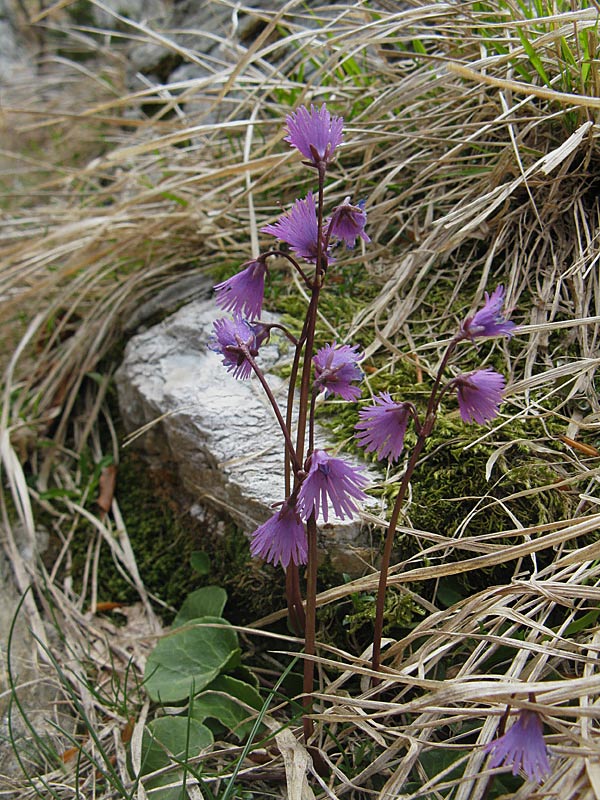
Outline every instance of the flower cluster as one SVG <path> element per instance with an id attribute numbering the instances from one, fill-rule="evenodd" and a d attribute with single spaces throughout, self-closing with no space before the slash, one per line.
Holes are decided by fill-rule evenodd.
<path id="1" fill-rule="evenodd" d="M 254 328 L 238 314 L 234 314 L 234 320 L 224 318 L 214 321 L 214 337 L 210 345 L 213 350 L 220 353 L 223 357 L 223 364 L 236 378 L 247 379 L 252 375 L 252 366 L 247 356 L 253 357 L 258 354 L 259 343 Z"/>
<path id="2" fill-rule="evenodd" d="M 360 401 L 363 354 L 358 346 L 334 341 L 315 350 L 320 293 L 338 247 L 354 248 L 357 242 L 370 243 L 364 201 L 353 202 L 349 194 L 326 215 L 324 205 L 326 172 L 344 138 L 342 118 L 331 114 L 324 103 L 320 108 L 302 106 L 287 116 L 285 141 L 295 148 L 318 178 L 318 189 L 298 199 L 274 221 L 261 228 L 261 232 L 284 243 L 244 263 L 238 273 L 214 286 L 217 305 L 233 317 L 216 320 L 210 347 L 221 356 L 224 367 L 238 380 L 256 375 L 272 408 L 285 441 L 286 497 L 251 535 L 250 554 L 287 570 L 286 583 L 291 625 L 305 636 L 304 697 L 310 698 L 315 650 L 317 567 L 316 558 L 318 521 L 351 519 L 366 500 L 367 478 L 363 470 L 315 445 L 315 419 L 318 398 L 333 396 L 349 403 Z M 462 320 L 441 359 L 423 415 L 411 402 L 396 400 L 385 390 L 359 409 L 355 432 L 356 444 L 380 460 L 399 461 L 408 435 L 416 440 L 399 481 L 381 558 L 373 628 L 372 670 L 378 671 L 384 624 L 385 594 L 396 527 L 418 459 L 432 431 L 443 401 L 454 394 L 462 422 L 485 425 L 498 416 L 506 385 L 505 376 L 488 367 L 457 374 L 453 359 L 462 343 L 495 337 L 512 337 L 516 327 L 504 309 L 505 291 L 502 284 L 485 297 L 482 307 Z M 504 766 L 541 783 L 550 770 L 541 717 L 535 711 L 522 710 L 506 734 L 485 746 L 491 769 Z M 283 325 L 261 321 L 269 257 L 277 254 L 295 270 L 311 297 L 297 339 Z M 295 347 L 286 409 L 282 409 L 260 367 L 259 351 L 274 327 L 283 331 Z M 303 610 L 297 565 L 306 564 L 306 614 Z M 304 735 L 309 742 L 313 722 L 305 714 Z M 295 440 L 290 420 L 295 419 Z"/>
<path id="3" fill-rule="evenodd" d="M 265 278 L 267 270 L 265 258 L 259 258 L 246 263 L 243 270 L 225 281 L 214 286 L 216 294 L 216 304 L 225 311 L 230 311 L 236 314 L 245 315 L 247 319 L 252 320 L 260 317 L 263 303 Z"/>
<path id="4" fill-rule="evenodd" d="M 281 510 L 251 534 L 251 553 L 275 564 L 280 563 L 286 568 L 290 562 L 297 564 L 306 563 L 307 554 L 306 535 L 303 523 L 314 514 L 317 519 L 320 515 L 327 524 L 331 511 L 338 519 L 351 518 L 358 509 L 357 503 L 367 499 L 363 489 L 368 481 L 360 469 L 351 466 L 341 459 L 331 456 L 323 450 L 314 450 L 308 460 L 308 469 L 295 499 L 291 497 L 286 500 Z"/>
<path id="5" fill-rule="evenodd" d="M 275 565 L 279 563 L 286 569 L 290 563 L 301 564 L 307 561 L 307 544 L 304 526 L 293 503 L 285 502 L 281 510 L 274 515 L 265 523 L 253 532 L 250 550 L 253 557 L 259 557 Z"/>
<path id="6" fill-rule="evenodd" d="M 269 234 L 282 241 L 286 242 L 297 256 L 311 263 L 316 263 L 318 251 L 318 223 L 314 195 L 310 191 L 306 198 L 296 200 L 290 210 L 279 217 L 275 223 L 267 225 L 261 228 L 261 232 Z"/>
<path id="7" fill-rule="evenodd" d="M 404 439 L 410 418 L 410 406 L 406 403 L 395 403 L 388 392 L 382 392 L 379 396 L 375 396 L 373 405 L 359 410 L 359 421 L 356 426 L 357 433 L 356 438 L 360 446 L 364 447 L 366 452 L 375 452 L 379 461 L 387 456 L 391 462 L 398 459 L 404 447 Z"/>
<path id="8" fill-rule="evenodd" d="M 366 213 L 364 210 L 364 202 L 360 200 L 357 205 L 350 204 L 350 196 L 347 196 L 342 204 L 336 207 L 327 221 L 326 228 L 326 238 L 329 240 L 337 240 L 345 243 L 348 248 L 353 248 L 358 237 L 367 243 L 371 241 L 364 229 L 366 224 Z"/>
<path id="9" fill-rule="evenodd" d="M 384 392 L 374 398 L 373 404 L 359 411 L 359 421 L 356 426 L 358 443 L 368 452 L 375 452 L 379 460 L 386 458 L 390 461 L 396 461 L 403 451 L 406 432 L 411 418 L 418 424 L 415 408 L 410 403 L 393 401 L 389 393 Z M 497 416 L 505 387 L 505 377 L 491 368 L 487 368 L 459 375 L 446 383 L 445 390 L 456 390 L 459 411 L 463 421 L 467 423 L 473 422 L 483 425 Z M 505 292 L 501 285 L 490 296 L 486 291 L 484 308 L 463 322 L 453 342 L 452 348 L 462 339 L 469 338 L 500 336 L 511 336 L 517 326 L 503 317 L 501 308 Z"/>
<path id="10" fill-rule="evenodd" d="M 278 511 L 251 535 L 251 554 L 287 568 L 291 564 L 307 563 L 307 539 L 305 525 L 312 516 L 328 521 L 331 515 L 343 519 L 354 514 L 365 497 L 366 479 L 360 470 L 316 448 L 308 457 L 302 470 L 296 467 L 294 489 Z M 237 274 L 214 286 L 217 306 L 233 314 L 233 319 L 220 319 L 215 322 L 211 348 L 221 354 L 224 366 L 237 378 L 246 379 L 259 369 L 255 359 L 271 328 L 261 323 L 268 253 L 245 263 Z M 353 205 L 348 197 L 325 219 L 313 193 L 309 192 L 304 198 L 299 199 L 273 223 L 264 226 L 261 231 L 287 244 L 293 256 L 286 256 L 303 278 L 307 280 L 295 257 L 314 265 L 320 259 L 317 269 L 324 273 L 327 264 L 332 262 L 331 251 L 334 244 L 342 243 L 351 249 L 359 238 L 366 242 L 371 241 L 365 232 L 366 214 L 363 202 Z M 324 104 L 320 109 L 301 107 L 287 117 L 287 141 L 303 155 L 309 165 L 323 173 L 343 139 L 343 118 L 332 115 Z M 363 376 L 359 364 L 361 356 L 357 347 L 334 342 L 319 349 L 311 359 L 314 372 L 313 397 L 321 391 L 348 400 L 356 400 L 361 396 L 358 384 Z"/>
<path id="11" fill-rule="evenodd" d="M 274 222 L 263 226 L 260 231 L 288 244 L 290 253 L 282 253 L 313 292 L 319 288 L 336 243 L 352 248 L 359 239 L 368 244 L 370 240 L 365 230 L 367 218 L 363 202 L 353 204 L 349 195 L 325 217 L 317 199 L 323 196 L 323 174 L 343 140 L 343 119 L 331 114 L 324 104 L 320 107 L 300 108 L 288 116 L 286 139 L 320 175 L 319 195 L 309 192 Z M 328 521 L 332 515 L 342 520 L 353 515 L 365 498 L 366 478 L 360 470 L 320 449 L 313 449 L 302 466 L 294 454 L 290 431 L 283 429 L 289 454 L 294 467 L 294 488 L 278 511 L 252 534 L 251 553 L 275 564 L 305 563 L 307 558 L 306 523 L 313 516 Z M 259 369 L 254 357 L 271 329 L 260 322 L 269 252 L 245 263 L 238 273 L 215 286 L 218 307 L 233 313 L 233 320 L 222 319 L 215 321 L 212 348 L 222 355 L 224 367 L 237 378 L 246 379 Z M 413 425 L 418 436 L 428 436 L 413 404 L 406 402 L 396 402 L 388 392 L 382 392 L 360 410 L 355 439 L 365 451 L 392 462 L 401 458 L 409 425 Z M 484 424 L 497 416 L 505 387 L 505 377 L 491 369 L 478 369 L 452 378 L 444 384 L 437 380 L 427 417 L 434 417 L 443 396 L 454 391 L 462 421 Z M 359 364 L 362 356 L 357 346 L 333 342 L 322 347 L 309 356 L 314 374 L 312 398 L 320 392 L 349 401 L 357 401 L 361 394 L 360 383 L 363 377 Z M 499 285 L 485 300 L 482 308 L 464 320 L 452 342 L 448 355 L 460 341 L 497 336 L 511 336 L 516 326 L 503 315 L 504 287 Z M 307 277 L 296 258 L 315 265 L 315 279 Z M 275 398 L 270 398 L 281 426 L 284 417 L 275 406 Z"/>
<path id="12" fill-rule="evenodd" d="M 315 450 L 309 458 L 309 468 L 308 473 L 301 486 L 298 498 L 298 506 L 300 514 L 305 521 L 314 513 L 317 519 L 321 513 L 324 521 L 328 523 L 330 504 L 333 509 L 334 515 L 340 519 L 351 518 L 358 509 L 356 501 L 364 502 L 367 498 L 363 490 L 367 482 L 365 477 L 359 469 L 352 467 L 341 459 L 332 457 L 322 450 Z"/>

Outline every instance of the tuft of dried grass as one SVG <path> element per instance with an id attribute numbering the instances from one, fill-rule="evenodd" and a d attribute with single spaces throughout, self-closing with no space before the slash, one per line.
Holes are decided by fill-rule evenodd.
<path id="1" fill-rule="evenodd" d="M 101 765 L 114 757 L 122 787 L 131 787 L 121 736 L 129 724 L 127 706 L 109 701 L 76 665 L 91 664 L 100 676 L 106 663 L 132 689 L 137 719 L 133 751 L 139 756 L 141 726 L 148 710 L 133 679 L 158 628 L 116 501 L 104 519 L 91 511 L 77 469 L 84 449 L 103 459 L 98 425 L 112 426 L 103 395 L 128 320 L 144 300 L 193 272 L 244 259 L 259 244 L 258 228 L 292 198 L 298 178 L 297 161 L 282 143 L 282 119 L 295 104 L 327 101 L 349 119 L 347 141 L 328 192 L 332 200 L 348 192 L 366 199 L 373 245 L 356 259 L 381 285 L 380 295 L 357 315 L 348 334 L 372 341 L 367 352 L 385 354 L 391 366 L 409 343 L 423 370 L 433 372 L 440 356 L 440 340 L 469 302 L 476 306 L 486 289 L 502 281 L 521 327 L 512 347 L 499 350 L 512 374 L 509 415 L 498 424 L 547 416 L 561 420 L 571 441 L 598 432 L 600 410 L 595 381 L 599 337 L 598 74 L 596 59 L 598 10 L 596 2 L 519 4 L 495 0 L 477 4 L 365 2 L 306 8 L 295 0 L 272 12 L 214 0 L 232 11 L 232 28 L 219 38 L 219 58 L 207 58 L 177 31 L 161 30 L 122 17 L 97 0 L 92 4 L 119 19 L 121 33 L 75 25 L 66 15 L 69 0 L 54 4 L 31 20 L 43 34 L 57 32 L 91 56 L 85 65 L 45 49 L 37 76 L 17 76 L 4 93 L 2 106 L 0 287 L 5 375 L 0 437 L 3 474 L 11 497 L 2 496 L 5 543 L 21 590 L 35 587 L 39 604 L 58 621 L 74 666 L 60 677 L 66 696 L 97 734 L 88 761 L 42 775 L 55 797 L 70 797 L 75 783 L 92 792 Z M 592 798 L 599 793 L 597 726 L 597 544 L 578 549 L 578 537 L 598 530 L 598 472 L 595 457 L 572 447 L 565 453 L 561 483 L 580 493 L 576 517 L 469 538 L 404 528 L 423 543 L 423 551 L 391 572 L 393 586 L 513 562 L 514 580 L 433 613 L 387 651 L 385 691 L 368 689 L 368 656 L 321 650 L 317 743 L 332 771 L 327 780 L 313 773 L 311 791 L 319 797 L 485 798 L 490 783 L 481 746 L 493 737 L 506 704 L 526 708 L 532 690 L 547 725 L 555 770 L 541 789 L 525 784 L 513 797 Z M 99 548 L 106 545 L 140 594 L 140 616 L 124 629 L 102 625 L 94 615 Z M 205 71 L 204 77 L 128 89 L 122 47 L 132 43 L 154 44 Z M 52 567 L 28 563 L 14 537 L 17 517 L 33 541 L 39 508 L 47 515 L 62 546 Z M 93 530 L 82 592 L 77 595 L 61 567 L 69 561 L 69 540 L 82 518 Z M 290 766 L 293 753 L 244 772 L 271 787 L 288 769 L 291 797 L 309 791 Z M 374 589 L 375 574 L 321 595 L 321 605 Z M 235 36 L 241 10 L 253 16 L 261 33 L 245 44 Z M 49 651 L 39 607 L 29 599 L 26 607 L 46 661 Z M 218 770 L 228 770 L 239 752 L 225 747 L 204 759 Z M 345 757 L 361 740 L 371 754 L 363 767 Z M 454 285 L 441 308 L 432 299 L 441 280 Z M 553 563 L 538 572 L 536 553 L 554 551 Z M 550 437 L 544 442 L 520 442 L 532 451 L 555 446 Z M 39 775 L 21 796 L 34 796 L 43 784 Z M 61 489 L 66 500 L 48 500 L 47 489 Z M 457 754 L 451 765 L 437 754 Z M 112 456 L 119 457 L 113 429 Z"/>

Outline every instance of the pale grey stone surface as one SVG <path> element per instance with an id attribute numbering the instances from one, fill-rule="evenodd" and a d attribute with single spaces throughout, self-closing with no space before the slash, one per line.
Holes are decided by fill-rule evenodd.
<path id="1" fill-rule="evenodd" d="M 257 380 L 235 380 L 223 367 L 220 356 L 208 348 L 213 321 L 224 314 L 217 309 L 211 297 L 189 303 L 163 322 L 134 337 L 128 345 L 123 363 L 116 376 L 121 412 L 128 431 L 151 425 L 136 442 L 153 460 L 172 463 L 179 474 L 184 490 L 191 500 L 209 504 L 224 512 L 249 534 L 272 514 L 271 505 L 284 499 L 282 438 L 272 410 Z M 356 574 L 364 570 L 364 560 L 370 557 L 366 532 L 358 520 L 332 523 L 321 525 L 321 544 L 340 570 Z M 271 372 L 289 358 L 285 344 L 276 332 L 269 343 L 260 349 L 260 364 L 269 375 L 269 382 L 281 405 L 285 405 L 286 383 Z M 328 445 L 321 431 L 316 446 Z"/>
<path id="2" fill-rule="evenodd" d="M 31 71 L 30 56 L 24 40 L 19 30 L 14 8 L 4 0 L 0 0 L 0 90 L 18 78 L 20 79 Z"/>

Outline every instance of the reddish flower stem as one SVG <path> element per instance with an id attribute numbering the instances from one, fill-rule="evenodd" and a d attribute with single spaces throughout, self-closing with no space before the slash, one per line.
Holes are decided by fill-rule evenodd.
<path id="1" fill-rule="evenodd" d="M 297 261 L 288 253 L 282 250 L 276 249 L 272 249 L 262 254 L 261 258 L 267 259 L 270 256 L 277 256 L 285 258 L 294 268 L 297 271 L 308 288 L 312 288 L 312 282 Z"/>
<path id="2" fill-rule="evenodd" d="M 424 446 L 433 429 L 440 400 L 444 393 L 445 387 L 440 388 L 443 374 L 451 356 L 456 348 L 457 340 L 453 339 L 448 346 L 439 367 L 428 403 L 424 422 L 420 427 L 416 426 L 418 433 L 417 441 L 409 459 L 394 505 L 388 525 L 380 567 L 379 581 L 376 602 L 373 642 L 372 669 L 377 672 L 380 666 L 381 656 L 381 642 L 383 631 L 383 622 L 388 574 L 396 529 L 406 492 Z"/>
<path id="3" fill-rule="evenodd" d="M 300 462 L 298 458 L 288 430 L 276 400 L 261 370 L 245 344 L 239 339 L 238 344 L 248 362 L 257 376 L 269 400 L 285 440 L 294 473 L 300 471 Z"/>
<path id="4" fill-rule="evenodd" d="M 304 359 L 301 380 L 296 448 L 296 454 L 299 462 L 303 463 L 307 421 L 310 405 L 310 384 L 319 295 L 327 265 L 326 254 L 323 249 L 323 221 L 324 183 L 326 168 L 325 162 L 319 162 L 318 167 L 317 244 L 317 251 L 315 277 L 306 319 L 306 341 L 304 347 Z M 303 705 L 304 709 L 303 724 L 304 739 L 307 743 L 314 731 L 313 721 L 309 717 L 312 707 L 312 695 L 314 683 L 314 661 L 309 657 L 315 655 L 317 568 L 317 529 L 314 511 L 307 522 L 308 553 L 307 566 L 306 610 L 305 633 L 305 655 L 310 656 L 304 660 L 303 690 L 304 694 Z M 309 443 L 313 441 L 313 421 L 312 414 L 309 423 Z"/>
<path id="5" fill-rule="evenodd" d="M 314 511 L 306 522 L 308 545 L 306 603 L 305 638 L 305 654 L 312 657 L 316 651 L 316 605 L 317 583 L 317 526 Z M 303 686 L 303 706 L 304 710 L 303 723 L 304 741 L 308 742 L 314 731 L 314 722 L 308 715 L 312 712 L 312 696 L 314 681 L 314 661 L 307 657 L 304 661 Z"/>

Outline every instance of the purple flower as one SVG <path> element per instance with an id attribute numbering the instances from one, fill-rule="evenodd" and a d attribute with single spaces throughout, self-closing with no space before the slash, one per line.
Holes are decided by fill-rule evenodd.
<path id="1" fill-rule="evenodd" d="M 364 203 L 362 200 L 357 206 L 350 204 L 350 197 L 348 196 L 341 205 L 337 206 L 333 211 L 331 216 L 328 221 L 327 231 L 330 238 L 336 238 L 345 243 L 347 247 L 353 248 L 358 237 L 362 238 L 367 243 L 371 241 L 369 237 L 364 230 L 366 222 L 366 213 L 364 210 Z"/>
<path id="2" fill-rule="evenodd" d="M 246 315 L 248 319 L 254 319 L 260 316 L 262 309 L 265 277 L 267 270 L 265 260 L 260 258 L 245 263 L 245 269 L 221 283 L 214 286 L 216 294 L 216 304 L 225 311 Z"/>
<path id="3" fill-rule="evenodd" d="M 543 725 L 539 714 L 535 711 L 524 709 L 519 712 L 518 719 L 504 735 L 499 738 L 488 743 L 484 748 L 485 752 L 491 753 L 490 768 L 495 768 L 502 765 L 512 767 L 512 774 L 517 775 L 520 769 L 531 779 L 540 783 L 551 771 L 548 757 L 548 753 L 543 736 Z"/>
<path id="4" fill-rule="evenodd" d="M 209 345 L 210 349 L 223 355 L 223 365 L 237 378 L 246 379 L 252 375 L 252 368 L 247 358 L 242 345 L 246 347 L 253 358 L 258 352 L 258 345 L 253 327 L 238 314 L 235 314 L 233 320 L 222 318 L 215 321 L 213 325 L 214 329 L 214 335 Z"/>
<path id="5" fill-rule="evenodd" d="M 504 300 L 504 287 L 500 284 L 491 295 L 485 292 L 485 305 L 471 317 L 467 317 L 461 325 L 460 332 L 463 338 L 468 338 L 473 340 L 478 337 L 491 337 L 504 335 L 510 337 L 516 327 L 515 323 L 508 320 L 503 316 L 502 308 Z"/>
<path id="6" fill-rule="evenodd" d="M 403 449 L 406 430 L 411 415 L 408 403 L 395 403 L 388 392 L 383 392 L 374 398 L 374 404 L 359 411 L 359 421 L 355 427 L 357 431 L 356 437 L 360 446 L 365 447 L 366 452 L 376 451 L 378 460 L 387 457 L 391 461 L 397 460 Z"/>
<path id="7" fill-rule="evenodd" d="M 261 558 L 275 565 L 279 562 L 286 569 L 291 562 L 297 565 L 307 561 L 307 539 L 305 529 L 293 504 L 286 501 L 282 508 L 265 523 L 254 531 L 250 548 L 252 556 Z"/>
<path id="8" fill-rule="evenodd" d="M 315 450 L 310 457 L 309 471 L 299 491 L 297 508 L 302 519 L 307 520 L 314 511 L 316 518 L 322 513 L 323 521 L 328 522 L 329 502 L 332 506 L 335 516 L 341 519 L 352 516 L 357 509 L 356 500 L 361 501 L 367 500 L 362 488 L 368 483 L 361 471 L 348 465 L 341 459 L 335 458 L 320 450 Z"/>
<path id="9" fill-rule="evenodd" d="M 328 394 L 337 394 L 343 399 L 349 401 L 356 400 L 362 393 L 358 387 L 351 385 L 351 381 L 360 381 L 363 376 L 357 363 L 360 357 L 357 346 L 338 345 L 334 342 L 325 346 L 317 351 L 313 358 L 315 369 L 315 385 L 316 389 L 325 388 Z"/>
<path id="10" fill-rule="evenodd" d="M 301 106 L 286 117 L 288 135 L 284 139 L 294 147 L 315 166 L 320 162 L 327 162 L 331 160 L 335 149 L 343 140 L 343 118 L 330 115 L 324 103 L 318 111 L 311 103 L 310 112 L 305 106 Z"/>
<path id="11" fill-rule="evenodd" d="M 472 421 L 481 425 L 497 416 L 499 405 L 501 401 L 505 384 L 505 377 L 490 368 L 479 370 L 459 376 L 451 381 L 457 390 L 459 409 L 463 421 L 468 423 Z"/>
<path id="12" fill-rule="evenodd" d="M 310 191 L 306 198 L 296 200 L 290 211 L 283 213 L 275 223 L 267 225 L 261 228 L 261 232 L 270 234 L 289 244 L 294 253 L 312 263 L 316 263 L 317 251 L 318 225 L 315 204 L 313 195 Z"/>

